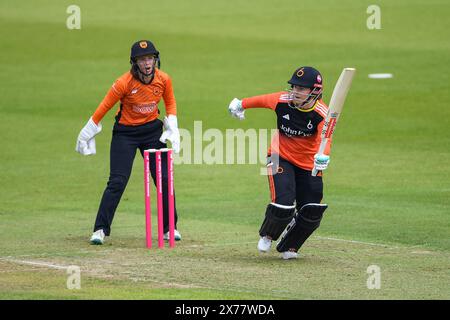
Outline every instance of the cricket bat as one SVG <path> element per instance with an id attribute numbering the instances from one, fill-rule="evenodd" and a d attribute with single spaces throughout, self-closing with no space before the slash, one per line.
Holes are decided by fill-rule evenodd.
<path id="1" fill-rule="evenodd" d="M 341 114 L 346 97 L 352 82 L 352 80 L 356 70 L 355 68 L 344 68 L 336 84 L 329 104 L 329 108 L 324 124 L 321 134 L 321 141 L 318 153 L 319 155 L 323 155 L 326 146 L 328 141 L 332 136 L 337 122 L 340 115 Z M 312 176 L 317 176 L 318 170 L 313 169 Z"/>

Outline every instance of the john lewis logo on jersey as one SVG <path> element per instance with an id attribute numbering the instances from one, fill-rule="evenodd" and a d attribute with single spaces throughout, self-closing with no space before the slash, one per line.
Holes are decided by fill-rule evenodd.
<path id="1" fill-rule="evenodd" d="M 284 126 L 284 124 L 281 124 L 281 129 L 285 135 L 286 135 L 289 137 L 296 136 L 300 136 L 307 137 L 312 135 L 312 133 L 306 133 L 300 130 L 296 130 L 292 129 L 289 127 Z"/>

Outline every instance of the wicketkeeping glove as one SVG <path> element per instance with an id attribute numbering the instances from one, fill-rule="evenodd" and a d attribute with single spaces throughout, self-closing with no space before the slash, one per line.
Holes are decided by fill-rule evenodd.
<path id="1" fill-rule="evenodd" d="M 171 142 L 172 148 L 175 153 L 179 153 L 180 151 L 180 135 L 177 122 L 177 117 L 174 115 L 168 115 L 168 116 L 164 118 L 163 122 L 165 131 L 161 134 L 160 140 L 163 144 L 167 142 L 167 140 Z"/>
<path id="2" fill-rule="evenodd" d="M 101 132 L 102 128 L 101 124 L 96 125 L 91 117 L 87 123 L 80 132 L 78 136 L 75 150 L 83 155 L 91 155 L 96 154 L 95 135 Z"/>
<path id="3" fill-rule="evenodd" d="M 238 118 L 239 120 L 243 120 L 245 119 L 244 112 L 245 112 L 242 106 L 242 101 L 236 98 L 234 98 L 229 105 L 228 109 L 230 114 L 234 117 Z"/>
<path id="4" fill-rule="evenodd" d="M 320 171 L 326 170 L 330 161 L 330 157 L 327 155 L 322 155 L 316 154 L 314 157 L 314 169 Z"/>

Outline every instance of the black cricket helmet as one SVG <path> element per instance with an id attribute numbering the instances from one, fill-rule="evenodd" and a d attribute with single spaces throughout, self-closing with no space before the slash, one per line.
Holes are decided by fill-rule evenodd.
<path id="1" fill-rule="evenodd" d="M 306 104 L 314 103 L 317 99 L 321 97 L 323 90 L 323 82 L 322 77 L 320 73 L 317 69 L 308 66 L 304 66 L 296 69 L 293 74 L 291 78 L 287 83 L 291 85 L 291 90 L 289 90 L 291 101 L 293 100 L 294 96 L 298 98 L 302 96 L 302 94 L 293 92 L 293 87 L 296 86 L 312 89 L 310 93 L 304 97 L 305 101 L 301 105 L 295 107 L 300 107 Z"/>

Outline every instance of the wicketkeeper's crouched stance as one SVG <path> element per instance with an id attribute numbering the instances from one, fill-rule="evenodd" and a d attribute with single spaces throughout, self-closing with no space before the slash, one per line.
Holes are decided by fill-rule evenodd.
<path id="1" fill-rule="evenodd" d="M 143 150 L 166 148 L 167 140 L 171 142 L 174 152 L 178 154 L 180 147 L 180 138 L 176 114 L 176 103 L 170 77 L 159 69 L 160 62 L 159 53 L 150 41 L 142 40 L 133 44 L 130 57 L 131 69 L 116 80 L 86 125 L 81 131 L 77 140 L 76 151 L 84 155 L 96 154 L 95 137 L 101 130 L 100 122 L 106 113 L 120 100 L 120 107 L 116 114 L 116 121 L 113 128 L 110 152 L 110 173 L 108 183 L 101 200 L 96 219 L 92 236 L 90 240 L 92 244 L 103 244 L 105 236 L 109 236 L 114 215 L 130 176 L 137 149 L 143 155 Z M 163 199 L 164 237 L 167 241 L 169 236 L 168 202 L 167 185 L 168 181 L 167 170 L 167 153 L 162 153 L 162 181 Z M 164 98 L 166 114 L 164 121 L 158 119 L 159 114 L 158 103 Z M 155 155 L 153 152 L 150 169 L 154 182 L 156 177 Z M 182 235 L 175 229 L 175 240 L 180 240 Z M 177 215 L 174 199 L 175 223 L 176 229 Z"/>
<path id="2" fill-rule="evenodd" d="M 320 203 L 323 196 L 322 170 L 326 169 L 329 162 L 330 140 L 323 155 L 317 155 L 321 140 L 320 135 L 327 114 L 328 108 L 321 99 L 323 90 L 322 78 L 320 73 L 312 67 L 303 67 L 296 70 L 288 82 L 291 86 L 290 90 L 286 91 L 246 98 L 242 100 L 234 99 L 229 106 L 229 110 L 232 115 L 242 120 L 246 109 L 255 108 L 267 108 L 275 111 L 277 118 L 278 133 L 273 139 L 269 151 L 268 173 L 271 201 L 267 207 L 263 223 L 259 231 L 260 237 L 258 244 L 258 250 L 262 252 L 269 252 L 272 242 L 282 237 L 277 246 L 277 250 L 282 253 L 282 258 L 286 259 L 297 258 L 297 252 L 303 244 L 319 225 L 327 205 Z M 316 176 L 312 176 L 311 172 L 314 168 L 320 171 Z"/>

